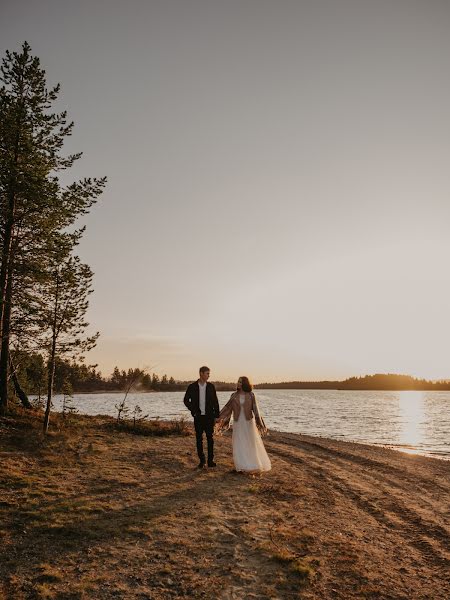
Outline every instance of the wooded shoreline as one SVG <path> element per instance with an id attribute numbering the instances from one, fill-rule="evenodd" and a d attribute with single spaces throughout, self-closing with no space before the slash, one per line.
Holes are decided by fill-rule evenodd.
<path id="1" fill-rule="evenodd" d="M 385 391 L 389 392 L 410 391 L 450 391 L 450 386 L 447 388 L 409 388 L 379 388 L 366 388 L 362 387 L 358 388 L 318 387 L 307 386 L 309 387 L 294 386 L 290 387 L 286 386 L 274 384 L 270 386 L 261 387 L 258 385 L 253 386 L 255 390 L 300 390 L 309 391 L 318 390 L 341 391 Z M 163 388 L 158 390 L 144 390 L 140 389 L 132 390 L 132 393 L 140 393 L 144 394 L 148 393 L 169 392 L 180 392 L 184 391 L 191 381 L 177 388 L 168 390 Z M 90 390 L 75 391 L 74 393 L 78 395 L 103 394 L 123 394 L 124 390 L 98 390 L 94 389 Z M 216 387 L 217 391 L 235 391 L 236 387 L 230 384 L 228 388 Z"/>

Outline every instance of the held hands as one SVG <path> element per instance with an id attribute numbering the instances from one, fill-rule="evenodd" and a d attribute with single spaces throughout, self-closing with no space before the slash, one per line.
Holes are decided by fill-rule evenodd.
<path id="1" fill-rule="evenodd" d="M 215 434 L 220 435 L 224 433 L 225 428 L 224 423 L 222 418 L 216 418 L 215 422 L 214 429 Z"/>

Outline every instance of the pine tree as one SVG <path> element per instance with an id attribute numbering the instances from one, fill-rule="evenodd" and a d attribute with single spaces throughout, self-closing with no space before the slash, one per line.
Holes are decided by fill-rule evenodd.
<path id="1" fill-rule="evenodd" d="M 62 388 L 63 399 L 62 410 L 62 416 L 64 420 L 69 416 L 78 413 L 78 410 L 73 403 L 73 387 L 69 380 L 64 380 Z"/>
<path id="2" fill-rule="evenodd" d="M 143 389 L 147 391 L 147 390 L 151 389 L 151 376 L 147 373 L 145 373 L 142 377 L 141 381 L 142 387 Z"/>
<path id="3" fill-rule="evenodd" d="M 153 373 L 152 377 L 152 381 L 151 386 L 153 390 L 159 390 L 160 386 L 160 380 L 157 374 Z"/>
<path id="4" fill-rule="evenodd" d="M 111 376 L 111 383 L 116 387 L 120 388 L 122 384 L 121 374 L 119 369 L 116 365 Z"/>
<path id="5" fill-rule="evenodd" d="M 62 232 L 74 222 L 78 216 L 87 212 L 105 185 L 106 179 L 86 179 L 62 188 L 57 176 L 58 172 L 71 167 L 81 154 L 64 157 L 60 154 L 65 138 L 71 134 L 73 123 L 67 121 L 67 112 L 53 113 L 49 110 L 58 97 L 60 85 L 49 90 L 46 86 L 45 71 L 41 69 L 39 59 L 32 56 L 30 47 L 25 41 L 19 54 L 7 51 L 1 67 L 0 112 L 0 242 L 1 246 L 0 295 L 0 412 L 6 412 L 8 400 L 8 372 L 11 336 L 15 331 L 17 340 L 21 336 L 31 338 L 28 318 L 38 313 L 41 307 L 34 302 L 33 287 L 45 274 L 43 267 L 47 261 L 49 249 L 55 245 L 56 240 L 72 242 Z"/>
<path id="6" fill-rule="evenodd" d="M 54 263 L 49 266 L 49 274 L 48 282 L 41 292 L 47 304 L 47 310 L 42 313 L 41 330 L 47 334 L 48 375 L 47 400 L 44 422 L 44 432 L 47 432 L 52 401 L 56 358 L 68 355 L 72 358 L 80 357 L 95 346 L 99 334 L 88 336 L 84 333 L 88 326 L 85 317 L 88 306 L 88 297 L 92 292 L 91 284 L 93 275 L 89 266 L 82 263 L 78 257 L 70 256 L 62 258 L 57 254 Z"/>
<path id="7" fill-rule="evenodd" d="M 28 390 L 29 392 L 38 395 L 35 403 L 38 407 L 42 407 L 41 397 L 45 384 L 45 367 L 43 357 L 39 354 L 35 353 L 28 356 L 28 363 L 25 368 L 25 373 Z"/>

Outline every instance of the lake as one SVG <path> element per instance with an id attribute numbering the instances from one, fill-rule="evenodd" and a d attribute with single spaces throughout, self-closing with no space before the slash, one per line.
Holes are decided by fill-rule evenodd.
<path id="1" fill-rule="evenodd" d="M 296 390 L 255 390 L 262 414 L 269 429 L 393 447 L 399 450 L 442 458 L 450 460 L 450 392 L 402 391 L 398 392 L 370 391 Z M 183 416 L 192 419 L 184 405 L 182 392 L 128 394 L 127 404 L 131 410 L 137 405 L 151 418 L 171 419 Z M 80 413 L 95 415 L 99 414 L 116 415 L 115 405 L 122 400 L 124 394 L 74 394 L 73 403 Z M 220 408 L 228 401 L 231 392 L 218 392 Z M 54 410 L 61 410 L 62 396 L 54 396 Z"/>

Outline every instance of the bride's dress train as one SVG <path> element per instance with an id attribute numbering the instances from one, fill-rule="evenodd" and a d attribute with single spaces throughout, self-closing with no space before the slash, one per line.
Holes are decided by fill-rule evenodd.
<path id="1" fill-rule="evenodd" d="M 244 410 L 241 410 L 238 420 L 233 423 L 232 437 L 233 455 L 236 471 L 269 471 L 271 468 L 271 463 L 256 425 L 255 418 L 246 421 Z M 241 397 L 240 400 L 241 406 L 245 398 Z"/>

